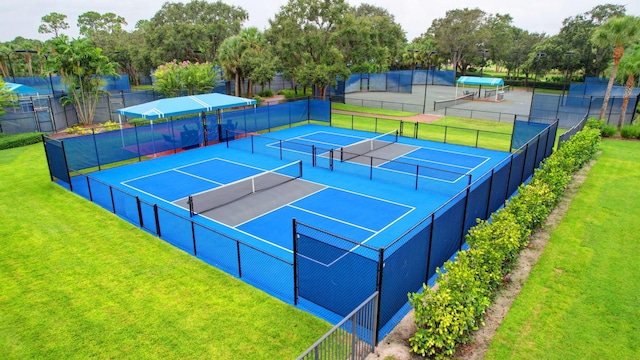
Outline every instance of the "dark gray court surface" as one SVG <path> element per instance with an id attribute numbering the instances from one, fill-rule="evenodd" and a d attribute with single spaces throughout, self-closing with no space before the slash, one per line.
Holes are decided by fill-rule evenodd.
<path id="1" fill-rule="evenodd" d="M 235 201 L 228 203 L 225 200 L 220 207 L 210 210 L 201 212 L 200 215 L 210 218 L 214 220 L 233 227 L 283 206 L 301 198 L 323 189 L 325 186 L 299 179 L 294 179 L 271 188 L 246 195 Z M 215 190 L 209 192 L 213 198 L 220 196 L 225 198 L 234 197 L 233 190 L 225 188 L 217 191 Z M 188 199 L 175 200 L 175 204 L 189 210 Z"/>
<path id="2" fill-rule="evenodd" d="M 453 99 L 456 93 L 456 86 L 427 85 L 426 104 L 425 103 L 425 86 L 421 85 L 414 85 L 411 94 L 403 93 L 379 92 L 367 92 L 351 93 L 346 95 L 345 102 L 349 104 L 362 106 L 402 110 L 422 113 L 423 107 L 426 114 L 431 114 L 444 115 L 444 110 L 433 111 L 434 101 Z M 529 115 L 532 97 L 532 91 L 527 91 L 515 90 L 505 92 L 503 101 L 496 102 L 492 101 L 480 101 L 466 102 L 453 106 L 453 108 L 522 115 Z M 463 88 L 458 88 L 458 96 L 463 96 Z M 477 94 L 478 88 L 473 89 L 467 88 L 466 90 L 474 90 Z M 486 89 L 483 87 L 480 93 L 484 94 Z M 458 116 L 458 115 L 446 113 L 449 115 Z M 401 107 L 400 104 L 406 104 Z"/>
<path id="3" fill-rule="evenodd" d="M 347 161 L 361 164 L 369 166 L 372 165 L 376 167 L 389 161 L 405 155 L 419 148 L 420 147 L 396 143 L 391 143 L 381 148 L 368 152 L 362 156 L 360 156 L 356 153 L 349 155 L 349 147 L 345 147 L 344 161 Z M 360 152 L 361 154 L 365 152 Z"/>

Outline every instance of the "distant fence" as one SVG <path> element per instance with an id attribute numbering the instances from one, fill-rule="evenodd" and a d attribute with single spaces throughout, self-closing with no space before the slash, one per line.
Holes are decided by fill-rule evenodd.
<path id="1" fill-rule="evenodd" d="M 354 130 L 371 131 L 378 133 L 394 130 L 398 130 L 401 136 L 454 144 L 505 151 L 512 151 L 509 145 L 513 133 L 505 133 L 483 130 L 464 128 L 434 123 L 416 122 L 401 120 L 347 114 L 333 113 L 331 122 L 332 126 L 346 128 Z M 516 119 L 512 118 L 510 123 L 515 123 Z"/>
<path id="2" fill-rule="evenodd" d="M 560 135 L 558 142 L 558 148 L 565 142 L 572 138 L 577 132 L 581 131 L 585 127 L 587 120 L 587 115 L 585 115 L 581 121 L 575 125 L 570 129 L 564 133 Z"/>
<path id="3" fill-rule="evenodd" d="M 6 109 L 7 113 L 0 117 L 0 132 L 9 134 L 29 132 L 57 132 L 79 124 L 80 120 L 74 106 L 70 104 L 63 106 L 60 101 L 59 93 L 56 97 L 46 96 L 34 96 L 20 98 L 20 102 L 13 107 Z M 93 124 L 102 124 L 109 121 L 118 121 L 119 117 L 117 113 L 118 109 L 145 103 L 164 98 L 163 94 L 150 90 L 145 91 L 125 92 L 114 92 L 100 96 L 95 110 Z M 258 112 L 264 112 L 266 107 L 275 105 L 272 103 L 263 103 L 258 106 Z M 298 99 L 280 101 L 280 103 L 296 101 Z M 232 114 L 228 116 L 238 116 Z"/>
<path id="4" fill-rule="evenodd" d="M 373 352 L 375 347 L 375 333 L 377 326 L 378 292 L 374 292 L 373 294 L 335 326 L 325 335 L 315 343 L 307 350 L 296 359 L 299 360 L 354 360 L 365 359 L 367 355 Z"/>

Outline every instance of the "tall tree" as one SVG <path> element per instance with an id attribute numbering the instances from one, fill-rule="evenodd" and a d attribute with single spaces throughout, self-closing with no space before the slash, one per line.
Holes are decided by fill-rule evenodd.
<path id="1" fill-rule="evenodd" d="M 51 12 L 51 13 L 42 17 L 41 20 L 42 24 L 38 27 L 38 32 L 44 34 L 50 33 L 54 34 L 55 39 L 61 35 L 61 31 L 69 28 L 69 24 L 64 20 L 68 17 L 66 15 L 55 12 Z"/>
<path id="2" fill-rule="evenodd" d="M 487 15 L 485 12 L 477 8 L 473 9 L 466 8 L 462 9 L 456 9 L 447 11 L 445 17 L 433 20 L 432 24 L 428 30 L 428 34 L 432 35 L 436 39 L 438 50 L 442 54 L 450 55 L 455 68 L 464 74 L 469 64 L 473 61 L 478 59 L 478 49 L 484 49 L 489 45 L 490 39 L 490 33 L 486 25 Z"/>
<path id="3" fill-rule="evenodd" d="M 575 59 L 572 63 L 572 68 L 578 69 L 582 68 L 585 76 L 599 76 L 607 67 L 608 62 L 611 60 L 611 52 L 605 47 L 598 47 L 592 40 L 593 33 L 597 27 L 613 17 L 617 17 L 624 16 L 626 10 L 624 5 L 619 5 L 606 4 L 596 6 L 589 11 L 563 20 L 561 29 L 558 35 L 559 40 L 564 51 L 575 51 Z"/>
<path id="4" fill-rule="evenodd" d="M 285 74 L 305 85 L 317 85 L 320 95 L 324 97 L 327 86 L 337 83 L 337 77 L 346 78 L 349 73 L 344 56 L 337 46 L 338 35 L 345 19 L 345 14 L 349 11 L 349 7 L 344 0 L 289 0 L 288 4 L 282 7 L 273 20 L 269 20 L 271 27 L 268 37 L 275 44 L 277 53 L 287 72 Z"/>
<path id="5" fill-rule="evenodd" d="M 62 75 L 62 80 L 67 86 L 69 94 L 65 99 L 74 105 L 81 123 L 86 124 L 92 124 L 96 108 L 103 83 L 101 76 L 116 75 L 115 64 L 109 61 L 108 57 L 102 55 L 102 50 L 95 47 L 87 38 L 82 38 L 71 40 L 66 35 L 61 35 L 50 42 L 53 55 L 45 62 L 47 74 L 56 73 Z"/>
<path id="6" fill-rule="evenodd" d="M 336 40 L 336 45 L 343 54 L 346 63 L 352 64 L 351 68 L 352 72 L 382 72 L 387 70 L 389 65 L 396 64 L 394 60 L 401 56 L 406 39 L 403 29 L 395 20 L 394 16 L 389 13 L 386 9 L 368 4 L 361 4 L 360 6 L 351 8 L 345 15 Z"/>
<path id="7" fill-rule="evenodd" d="M 487 16 L 487 29 L 491 35 L 487 48 L 496 67 L 501 64 L 505 64 L 513 48 L 514 39 L 513 38 L 512 25 L 511 25 L 513 18 L 508 14 L 496 14 Z"/>
<path id="8" fill-rule="evenodd" d="M 624 123 L 625 118 L 629 101 L 637 78 L 640 77 L 640 44 L 636 44 L 636 45 L 626 50 L 619 64 L 618 79 L 625 84 L 625 90 L 621 107 L 619 123 Z"/>
<path id="9" fill-rule="evenodd" d="M 183 60 L 198 60 L 198 53 L 204 54 L 206 61 L 211 61 L 215 58 L 217 50 L 223 40 L 238 33 L 241 29 L 243 22 L 248 19 L 248 13 L 240 7 L 225 4 L 221 1 L 211 2 L 200 0 L 193 0 L 185 4 L 166 2 L 158 12 L 146 23 L 141 23 L 144 28 L 143 32 L 147 46 L 147 51 L 151 52 L 151 57 L 156 64 L 164 63 L 174 59 Z"/>
<path id="10" fill-rule="evenodd" d="M 118 42 L 117 37 L 122 35 L 124 31 L 122 27 L 127 25 L 125 18 L 110 12 L 103 14 L 91 11 L 81 14 L 78 18 L 78 25 L 80 34 L 87 37 L 92 40 L 95 45 L 102 48 L 107 52 L 114 52 Z"/>
<path id="11" fill-rule="evenodd" d="M 609 99 L 616 75 L 617 68 L 624 53 L 625 47 L 636 43 L 640 37 L 640 18 L 633 16 L 625 16 L 610 19 L 596 30 L 593 35 L 593 42 L 597 45 L 604 47 L 613 46 L 613 65 L 612 69 L 600 114 L 600 119 L 604 119 Z M 623 121 L 618 121 L 618 127 L 622 127 Z"/>

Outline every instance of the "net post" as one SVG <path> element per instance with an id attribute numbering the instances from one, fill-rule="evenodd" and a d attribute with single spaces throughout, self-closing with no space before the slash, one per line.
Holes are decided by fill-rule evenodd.
<path id="1" fill-rule="evenodd" d="M 344 162 L 344 150 L 342 146 L 340 149 L 340 162 Z"/>
<path id="2" fill-rule="evenodd" d="M 312 152 L 312 166 L 315 167 L 316 165 L 316 149 L 315 145 L 313 145 L 311 146 Z"/>
<path id="3" fill-rule="evenodd" d="M 297 223 L 295 218 L 293 218 L 292 221 L 293 248 L 293 265 L 294 295 L 294 305 L 298 305 L 298 294 L 299 290 L 298 283 L 298 268 L 297 264 L 298 242 L 297 227 Z"/>
<path id="4" fill-rule="evenodd" d="M 280 160 L 282 160 L 283 156 L 282 144 L 282 140 L 279 140 L 279 148 L 280 156 Z"/>
<path id="5" fill-rule="evenodd" d="M 332 149 L 330 149 L 329 154 L 330 158 L 329 159 L 329 167 L 332 172 L 333 170 L 334 154 L 334 150 Z"/>
<path id="6" fill-rule="evenodd" d="M 303 165 L 302 160 L 299 160 L 298 165 L 299 163 L 299 178 L 302 178 L 303 174 Z"/>
<path id="7" fill-rule="evenodd" d="M 369 157 L 370 159 L 370 180 L 374 179 L 373 178 L 373 157 Z"/>
<path id="8" fill-rule="evenodd" d="M 191 195 L 189 195 L 188 200 L 189 209 L 190 217 L 193 217 L 195 214 L 193 200 L 193 196 Z"/>
<path id="9" fill-rule="evenodd" d="M 418 189 L 419 183 L 418 185 L 419 179 L 419 167 L 421 166 L 417 165 L 416 166 L 416 176 L 415 189 L 418 190 Z"/>

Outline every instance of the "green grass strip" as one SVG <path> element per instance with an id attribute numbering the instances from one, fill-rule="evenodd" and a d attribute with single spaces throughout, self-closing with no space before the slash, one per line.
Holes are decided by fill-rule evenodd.
<path id="1" fill-rule="evenodd" d="M 602 156 L 593 167 L 559 226 L 554 230 L 542 256 L 496 334 L 485 359 L 640 359 L 640 276 L 638 262 L 640 258 L 640 211 L 640 193 L 636 190 L 640 172 L 640 142 L 602 140 Z"/>
<path id="2" fill-rule="evenodd" d="M 42 143 L 30 146 L 0 151 L 0 194 L 0 240 L 0 357 L 7 359 L 63 359 L 112 358 L 147 359 L 293 359 L 331 328 L 330 324 L 268 295 L 143 231 L 96 205 L 50 182 Z"/>
<path id="3" fill-rule="evenodd" d="M 377 108 L 365 107 L 353 105 L 336 103 L 332 103 L 331 106 L 333 110 L 338 110 L 371 114 L 377 115 L 396 116 L 408 117 L 409 116 L 417 115 L 418 113 L 414 112 L 410 112 L 395 110 Z"/>

